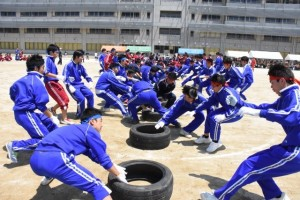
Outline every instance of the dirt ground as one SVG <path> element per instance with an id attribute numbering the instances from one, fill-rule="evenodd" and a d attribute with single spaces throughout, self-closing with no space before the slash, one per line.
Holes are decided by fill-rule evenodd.
<path id="1" fill-rule="evenodd" d="M 269 122 L 264 119 L 245 115 L 239 122 L 228 124 L 223 124 L 221 138 L 225 148 L 213 154 L 206 153 L 207 145 L 195 145 L 192 141 L 202 134 L 204 128 L 202 124 L 193 134 L 193 138 L 189 139 L 179 136 L 179 129 L 171 128 L 171 143 L 167 148 L 160 150 L 139 150 L 128 145 L 129 132 L 130 126 L 121 123 L 122 117 L 120 111 L 114 110 L 104 114 L 104 127 L 101 133 L 107 144 L 107 151 L 115 163 L 136 159 L 145 159 L 157 161 L 169 167 L 174 177 L 172 200 L 200 200 L 199 193 L 203 191 L 210 191 L 223 185 L 233 174 L 240 163 L 248 156 L 258 151 L 269 147 L 282 141 L 284 137 L 284 132 L 278 124 Z M 2 148 L 0 152 L 0 199 L 7 200 L 31 199 L 36 200 L 57 200 L 94 199 L 89 195 L 55 180 L 48 186 L 39 186 L 41 178 L 34 174 L 29 165 L 30 152 L 19 153 L 19 163 L 11 164 L 4 145 L 9 141 L 29 138 L 28 134 L 15 122 L 12 109 L 13 103 L 9 97 L 9 88 L 13 82 L 26 74 L 25 61 L 0 62 L 0 78 L 1 82 L 0 99 L 0 105 L 1 120 L 0 124 Z M 270 87 L 267 74 L 267 69 L 255 69 L 254 74 L 255 82 L 246 93 L 249 101 L 254 103 L 273 102 L 277 97 Z M 299 181 L 300 173 L 275 179 L 282 190 L 288 194 L 291 199 L 295 200 L 300 199 Z M 239 190 L 232 200 L 260 200 L 264 199 L 258 183 L 253 183 Z M 107 183 L 108 172 L 100 166 L 83 156 L 78 156 L 77 161 L 90 170 L 105 183 Z M 88 73 L 96 83 L 98 72 L 98 62 L 93 59 L 85 61 L 84 65 Z M 71 100 L 69 110 L 71 119 L 76 111 L 75 101 Z M 186 115 L 178 119 L 184 126 L 192 119 Z M 101 99 L 95 96 L 95 107 L 100 108 L 103 104 Z M 180 78 L 175 91 L 178 97 L 181 93 Z M 54 105 L 52 98 L 47 106 L 50 107 Z M 295 71 L 296 77 L 300 78 L 300 72 Z M 63 58 L 64 65 L 70 58 Z M 59 72 L 62 72 L 63 66 L 59 66 Z"/>

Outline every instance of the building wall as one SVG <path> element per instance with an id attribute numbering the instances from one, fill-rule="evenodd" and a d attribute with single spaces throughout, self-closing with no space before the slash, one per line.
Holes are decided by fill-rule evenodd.
<path id="1" fill-rule="evenodd" d="M 271 0 L 221 0 L 119 0 L 30 0 L 1 0 L 0 5 L 0 31 L 0 48 L 2 52 L 19 48 L 24 49 L 28 52 L 37 50 L 44 53 L 44 47 L 51 43 L 56 43 L 66 50 L 71 51 L 75 48 L 81 48 L 91 52 L 100 50 L 102 45 L 140 45 L 151 46 L 154 52 L 168 52 L 175 53 L 179 47 L 188 48 L 202 48 L 209 53 L 213 53 L 217 51 L 236 50 L 241 50 L 245 51 L 254 50 L 279 51 L 284 54 L 291 53 L 300 54 L 300 3 L 295 0 L 297 4 L 283 4 L 282 0 L 278 0 L 273 3 L 267 3 Z M 47 16 L 39 17 L 22 17 L 20 12 L 37 12 L 47 12 Z M 105 17 L 89 17 L 87 12 L 113 12 L 113 16 Z M 54 12 L 79 12 L 79 16 L 67 17 L 56 17 Z M 26 28 L 48 28 L 48 33 L 26 33 Z M 96 34 L 90 33 L 90 29 L 104 29 L 111 30 L 110 34 Z M 79 33 L 57 33 L 57 29 L 79 29 Z M 180 14 L 180 17 L 161 17 L 161 11 L 169 13 Z M 122 34 L 121 29 L 139 30 L 139 34 Z M 122 12 L 137 13 L 138 17 L 122 17 Z M 14 34 L 4 29 L 18 28 L 19 32 Z M 9 12 L 16 12 L 16 16 L 6 16 Z M 276 23 L 269 23 L 265 20 L 275 19 Z M 230 15 L 238 21 L 229 20 Z M 256 21 L 247 21 L 255 17 Z M 160 29 L 164 29 L 164 34 L 161 33 Z M 240 18 L 248 18 L 244 21 Z"/>

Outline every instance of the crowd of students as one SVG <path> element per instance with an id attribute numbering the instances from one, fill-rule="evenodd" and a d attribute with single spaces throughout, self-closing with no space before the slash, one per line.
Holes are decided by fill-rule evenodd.
<path id="1" fill-rule="evenodd" d="M 116 108 L 120 111 L 125 121 L 132 124 L 140 123 L 138 112 L 144 109 L 151 109 L 159 113 L 163 117 L 154 125 L 157 130 L 172 123 L 176 128 L 180 128 L 179 134 L 187 138 L 193 138 L 191 134 L 204 122 L 204 134 L 194 141 L 195 144 L 209 144 L 206 152 L 213 153 L 220 149 L 223 145 L 221 141 L 221 124 L 235 122 L 242 119 L 244 114 L 263 117 L 270 121 L 275 121 L 282 124 L 287 136 L 283 143 L 249 157 L 229 182 L 223 187 L 213 193 L 201 193 L 201 199 L 229 199 L 241 186 L 255 181 L 259 182 L 267 199 L 288 199 L 287 195 L 280 190 L 271 177 L 295 173 L 300 170 L 299 166 L 295 167 L 300 161 L 299 151 L 300 141 L 299 122 L 297 118 L 299 114 L 299 87 L 294 84 L 295 78 L 291 70 L 278 63 L 269 69 L 270 82 L 273 89 L 280 97 L 275 103 L 256 105 L 244 102 L 247 98 L 244 93 L 253 83 L 253 71 L 249 63 L 249 58 L 244 56 L 241 60 L 243 68 L 239 69 L 232 65 L 232 58 L 224 57 L 218 52 L 215 59 L 204 54 L 192 56 L 187 54 L 174 56 L 170 59 L 160 58 L 158 54 L 151 54 L 147 57 L 138 52 L 132 54 L 129 49 L 123 54 L 118 54 L 114 48 L 108 52 L 103 48 L 99 57 L 99 70 L 100 76 L 95 84 L 82 63 L 84 53 L 81 49 L 74 51 L 71 61 L 66 64 L 61 74 L 59 74 L 55 62 L 61 48 L 52 43 L 47 49 L 47 56 L 44 60 L 40 55 L 32 55 L 26 62 L 28 74 L 14 83 L 10 89 L 10 97 L 15 104 L 14 111 L 16 122 L 26 130 L 31 138 L 27 140 L 13 141 L 6 144 L 8 155 L 12 162 L 17 162 L 17 152 L 23 150 L 35 150 L 30 162 L 33 170 L 36 174 L 44 176 L 41 185 L 47 185 L 55 178 L 65 183 L 89 192 L 97 199 L 110 199 L 109 190 L 90 172 L 74 160 L 75 156 L 81 154 L 86 155 L 109 171 L 116 175 L 120 181 L 127 183 L 125 169 L 113 164 L 106 152 L 106 145 L 99 136 L 102 126 L 102 115 L 100 111 L 94 108 L 94 94 L 105 101 L 102 112 L 108 111 L 111 107 Z M 59 81 L 63 82 L 68 93 L 77 103 L 76 118 L 81 120 L 81 125 L 75 124 L 68 117 L 67 113 L 69 100 L 68 95 Z M 183 128 L 177 119 L 184 114 L 189 114 L 195 118 Z M 177 98 L 173 91 L 176 87 L 176 83 L 181 77 L 182 95 Z M 56 101 L 56 105 L 48 109 L 46 105 L 49 101 L 49 95 Z M 59 107 L 62 113 L 60 121 L 56 116 L 56 111 Z M 39 165 L 40 162 L 48 162 L 53 161 L 52 167 L 46 165 Z M 274 152 L 286 152 L 281 156 L 274 157 Z M 62 128 L 58 128 L 59 123 L 69 125 Z M 79 168 L 84 176 L 78 176 Z M 72 132 L 69 136 L 63 133 L 68 131 Z M 201 93 L 205 87 L 207 95 Z M 44 85 L 40 80 L 44 76 Z M 41 113 L 34 112 L 37 108 Z"/>

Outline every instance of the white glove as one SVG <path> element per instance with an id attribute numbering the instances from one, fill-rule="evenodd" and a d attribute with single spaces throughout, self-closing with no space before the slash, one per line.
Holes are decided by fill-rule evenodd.
<path id="1" fill-rule="evenodd" d="M 202 79 L 206 77 L 206 75 L 203 75 L 199 76 L 200 79 Z"/>
<path id="2" fill-rule="evenodd" d="M 125 82 L 126 80 L 126 78 L 122 76 L 116 76 L 116 79 L 120 81 Z"/>
<path id="3" fill-rule="evenodd" d="M 187 111 L 186 114 L 185 112 L 183 116 L 187 116 L 192 117 L 195 115 L 195 111 Z"/>
<path id="4" fill-rule="evenodd" d="M 51 121 L 58 126 L 60 123 L 57 117 L 55 116 L 53 116 L 49 119 L 53 120 Z"/>
<path id="5" fill-rule="evenodd" d="M 225 114 L 220 114 L 215 116 L 215 121 L 219 123 L 220 122 L 226 119 L 226 118 Z"/>
<path id="6" fill-rule="evenodd" d="M 128 92 L 131 92 L 132 91 L 132 87 L 130 85 L 128 88 Z"/>
<path id="7" fill-rule="evenodd" d="M 91 89 L 95 86 L 94 85 L 92 81 L 87 83 L 87 87 L 90 89 Z"/>
<path id="8" fill-rule="evenodd" d="M 248 107 L 243 107 L 239 110 L 238 114 L 242 116 L 242 115 L 246 114 L 254 116 L 259 116 L 260 112 L 260 110 L 258 109 L 256 109 Z"/>
<path id="9" fill-rule="evenodd" d="M 166 124 L 162 121 L 160 121 L 155 125 L 155 129 L 159 129 L 164 127 L 165 125 Z"/>
<path id="10" fill-rule="evenodd" d="M 118 180 L 124 183 L 128 183 L 126 179 L 126 176 L 127 172 L 125 170 L 127 169 L 116 164 L 114 164 L 114 165 L 118 171 L 119 173 L 119 175 L 117 177 Z"/>
<path id="11" fill-rule="evenodd" d="M 71 93 L 73 93 L 77 90 L 71 85 L 69 85 L 69 89 Z"/>
<path id="12" fill-rule="evenodd" d="M 127 175 L 123 174 L 120 173 L 117 177 L 118 180 L 124 183 L 128 184 L 127 179 L 126 181 L 126 176 Z"/>
<path id="13" fill-rule="evenodd" d="M 62 75 L 56 75 L 56 77 L 58 80 L 65 81 L 66 79 L 66 77 Z"/>
<path id="14" fill-rule="evenodd" d="M 238 94 L 240 94 L 241 88 L 237 88 L 236 90 Z"/>
<path id="15" fill-rule="evenodd" d="M 226 101 L 227 105 L 234 106 L 235 106 L 238 101 L 236 97 L 232 95 L 228 95 L 226 98 Z"/>

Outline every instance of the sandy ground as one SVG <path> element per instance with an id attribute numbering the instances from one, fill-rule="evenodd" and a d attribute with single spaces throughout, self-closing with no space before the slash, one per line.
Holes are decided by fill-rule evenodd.
<path id="1" fill-rule="evenodd" d="M 221 140 L 226 147 L 216 153 L 210 154 L 204 152 L 208 145 L 195 145 L 192 141 L 203 133 L 203 124 L 193 134 L 193 139 L 189 139 L 179 136 L 179 129 L 171 128 L 172 139 L 171 143 L 167 148 L 160 150 L 139 150 L 128 145 L 129 131 L 129 126 L 121 123 L 121 113 L 117 110 L 104 113 L 104 127 L 101 134 L 107 144 L 107 150 L 113 161 L 117 163 L 135 159 L 147 159 L 159 162 L 169 167 L 173 173 L 174 181 L 172 200 L 198 200 L 200 191 L 210 191 L 223 185 L 233 174 L 240 163 L 248 156 L 258 151 L 269 147 L 273 144 L 280 143 L 284 136 L 284 132 L 278 124 L 269 122 L 264 119 L 248 116 L 235 123 L 222 125 L 222 131 Z M 0 62 L 0 78 L 1 82 L 0 99 L 1 124 L 0 124 L 2 148 L 0 152 L 0 199 L 11 200 L 27 199 L 40 200 L 47 200 L 54 199 L 58 200 L 75 199 L 94 199 L 89 195 L 55 180 L 48 186 L 39 186 L 42 177 L 36 176 L 32 171 L 29 164 L 30 152 L 19 153 L 19 163 L 11 164 L 6 152 L 5 145 L 8 141 L 28 138 L 28 134 L 15 122 L 12 110 L 13 104 L 9 97 L 9 88 L 13 82 L 26 74 L 25 61 Z M 256 103 L 273 102 L 277 97 L 270 88 L 266 69 L 254 69 L 255 82 L 246 94 L 250 102 Z M 300 173 L 275 179 L 280 188 L 284 191 L 294 200 L 300 199 L 299 183 Z M 258 183 L 253 183 L 241 189 L 232 199 L 237 200 L 259 200 L 264 199 Z M 107 182 L 108 172 L 84 156 L 78 156 L 77 161 L 89 169 L 106 184 Z M 85 61 L 84 65 L 95 82 L 97 81 L 98 63 L 93 59 Z M 75 101 L 71 100 L 69 109 L 70 117 L 74 117 L 75 107 Z M 185 116 L 178 119 L 183 125 L 187 124 L 192 118 Z M 95 107 L 100 108 L 103 103 L 101 99 L 95 96 Z M 179 79 L 175 93 L 179 96 L 181 91 Z M 55 105 L 52 98 L 47 107 Z M 299 78 L 300 72 L 296 71 L 296 77 Z M 63 65 L 69 60 L 64 58 Z M 62 66 L 59 66 L 59 71 L 62 72 Z"/>

